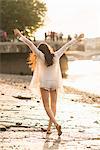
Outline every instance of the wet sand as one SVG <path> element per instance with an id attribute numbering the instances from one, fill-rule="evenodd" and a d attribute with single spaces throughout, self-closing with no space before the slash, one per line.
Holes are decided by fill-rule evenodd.
<path id="1" fill-rule="evenodd" d="M 65 91 L 64 95 L 63 100 L 59 100 L 57 104 L 57 113 L 56 117 L 59 122 L 62 126 L 63 134 L 59 138 L 56 131 L 53 125 L 52 130 L 52 134 L 48 135 L 40 129 L 43 127 L 47 129 L 48 122 L 48 118 L 44 110 L 43 105 L 41 100 L 37 96 L 32 97 L 27 89 L 32 76 L 4 75 L 1 74 L 0 77 L 0 150 L 9 150 L 13 149 L 16 150 L 32 150 L 36 149 L 41 150 L 79 150 L 100 150 L 100 97 L 95 95 L 90 94 L 85 92 L 79 91 L 70 87 L 65 87 Z"/>

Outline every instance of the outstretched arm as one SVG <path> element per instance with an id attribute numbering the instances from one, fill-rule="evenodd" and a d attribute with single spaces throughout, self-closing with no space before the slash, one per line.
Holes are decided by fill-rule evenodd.
<path id="1" fill-rule="evenodd" d="M 67 49 L 71 46 L 76 44 L 80 41 L 81 41 L 84 36 L 84 34 L 80 34 L 76 39 L 70 41 L 63 46 L 57 51 L 54 53 L 60 58 L 66 50 Z"/>
<path id="2" fill-rule="evenodd" d="M 23 42 L 25 44 L 34 52 L 35 52 L 35 53 L 37 56 L 42 58 L 43 60 L 43 53 L 40 51 L 38 49 L 31 41 L 21 34 L 21 33 L 18 29 L 14 29 L 14 32 L 15 36 L 19 37 L 19 40 Z"/>

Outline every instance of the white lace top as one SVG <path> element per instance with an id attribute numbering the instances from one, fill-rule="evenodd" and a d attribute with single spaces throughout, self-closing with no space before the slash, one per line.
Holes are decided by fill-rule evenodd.
<path id="1" fill-rule="evenodd" d="M 58 50 L 59 51 L 54 52 L 54 61 L 53 65 L 52 65 L 48 67 L 45 65 L 45 61 L 44 54 L 39 50 L 38 49 L 33 43 L 22 35 L 19 39 L 20 40 L 26 44 L 27 45 L 28 45 L 31 50 L 34 51 L 38 58 L 37 61 L 34 72 L 30 85 L 30 88 L 32 92 L 34 88 L 37 89 L 43 88 L 48 90 L 52 89 L 56 89 L 57 90 L 62 88 L 62 79 L 60 67 L 59 62 L 60 57 L 62 56 L 66 49 L 73 45 L 77 43 L 77 40 L 71 40 L 71 41 L 67 43 Z"/>

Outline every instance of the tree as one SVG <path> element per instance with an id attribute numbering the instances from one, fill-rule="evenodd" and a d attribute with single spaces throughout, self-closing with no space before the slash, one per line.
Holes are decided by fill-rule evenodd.
<path id="1" fill-rule="evenodd" d="M 43 25 L 44 21 L 45 14 L 47 10 L 46 6 L 47 5 L 39 0 L 0 0 L 0 28 L 8 33 L 8 35 L 12 36 L 13 32 L 12 32 L 14 28 L 18 28 L 24 32 L 26 35 L 30 30 L 30 33 L 37 30 L 39 27 Z"/>

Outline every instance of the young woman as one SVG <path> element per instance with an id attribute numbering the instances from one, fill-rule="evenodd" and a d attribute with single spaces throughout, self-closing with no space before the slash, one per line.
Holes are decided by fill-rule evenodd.
<path id="1" fill-rule="evenodd" d="M 67 43 L 57 51 L 55 52 L 53 52 L 49 45 L 46 43 L 40 43 L 38 47 L 35 46 L 32 42 L 22 35 L 20 31 L 17 29 L 15 29 L 14 32 L 15 36 L 19 37 L 19 40 L 23 42 L 30 48 L 33 53 L 35 53 L 35 61 L 36 59 L 34 74 L 31 83 L 31 88 L 38 87 L 40 90 L 41 95 L 44 107 L 46 112 L 50 119 L 49 122 L 48 126 L 47 131 L 48 134 L 51 133 L 50 129 L 53 122 L 58 132 L 59 137 L 62 133 L 61 128 L 61 124 L 60 126 L 55 118 L 56 110 L 56 105 L 57 99 L 58 89 L 62 87 L 62 80 L 60 67 L 59 62 L 60 57 L 62 56 L 66 49 L 75 44 L 83 38 L 83 34 L 80 34 L 75 40 L 71 40 L 71 41 Z M 50 102 L 51 99 L 51 104 Z M 50 100 L 49 98 L 50 96 Z"/>

